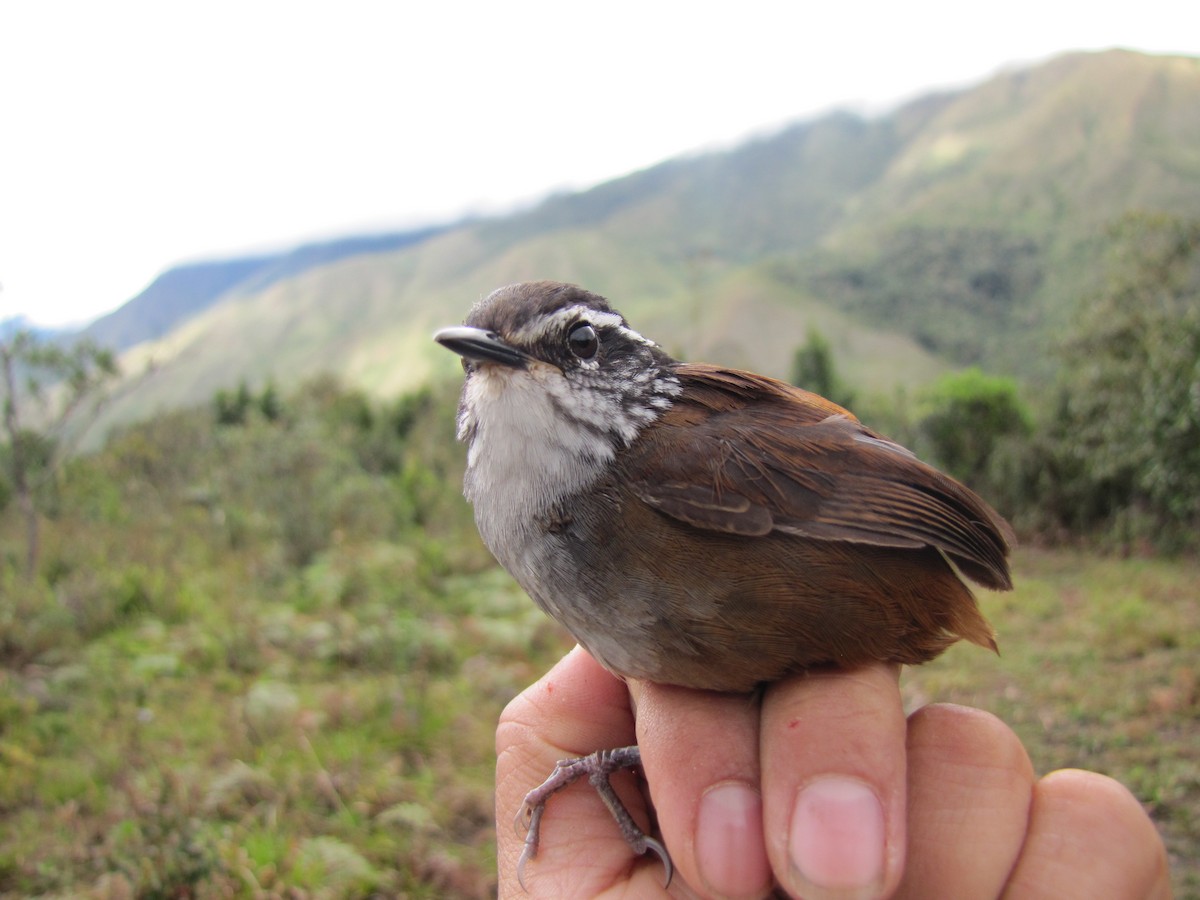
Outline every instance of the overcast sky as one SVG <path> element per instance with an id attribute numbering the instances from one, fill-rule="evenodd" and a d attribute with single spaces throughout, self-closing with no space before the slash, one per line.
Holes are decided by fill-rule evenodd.
<path id="1" fill-rule="evenodd" d="M 839 107 L 874 112 L 933 88 L 967 86 L 1011 65 L 1038 62 L 1063 51 L 1124 46 L 1149 52 L 1200 55 L 1200 6 L 1181 0 L 1112 4 L 1018 0 L 988 5 L 912 0 L 904 3 L 704 2 L 393 2 L 142 2 L 4 3 L 0 20 L 0 318 L 23 314 L 42 324 L 79 323 L 121 305 L 175 262 L 284 247 L 305 240 L 447 220 L 466 212 L 500 210 L 556 189 L 585 187 L 688 151 L 730 143 L 749 134 Z"/>

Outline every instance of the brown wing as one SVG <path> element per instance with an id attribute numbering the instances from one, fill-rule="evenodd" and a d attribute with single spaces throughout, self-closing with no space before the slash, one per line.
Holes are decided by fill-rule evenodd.
<path id="1" fill-rule="evenodd" d="M 630 448 L 629 484 L 639 498 L 661 512 L 699 528 L 751 536 L 775 531 L 821 540 L 854 542 L 896 548 L 936 547 L 952 559 L 964 574 L 988 588 L 1011 589 L 1007 557 L 1015 538 L 1006 522 L 971 490 L 915 458 L 909 451 L 864 427 L 852 414 L 816 395 L 764 376 L 703 365 L 680 365 L 676 373 L 684 384 L 683 396 L 663 418 L 652 442 L 640 442 Z"/>

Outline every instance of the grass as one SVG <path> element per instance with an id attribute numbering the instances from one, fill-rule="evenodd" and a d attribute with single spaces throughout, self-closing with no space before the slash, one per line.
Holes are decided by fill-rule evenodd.
<path id="1" fill-rule="evenodd" d="M 17 577 L 21 529 L 15 510 L 0 511 L 0 897 L 482 897 L 495 891 L 492 781 L 494 724 L 504 704 L 557 660 L 569 642 L 490 561 L 470 526 L 448 440 L 453 405 L 419 403 L 369 415 L 350 397 L 318 383 L 279 420 L 256 419 L 214 431 L 209 414 L 172 415 L 120 436 L 104 452 L 69 466 L 47 511 L 42 569 L 32 582 Z M 1177 896 L 1200 898 L 1200 561 L 1103 557 L 1082 552 L 1031 549 L 1018 553 L 1016 591 L 981 598 L 1000 635 L 1000 658 L 964 645 L 903 677 L 907 705 L 950 700 L 996 712 L 1021 735 L 1039 773 L 1070 765 L 1106 772 L 1129 786 L 1151 814 L 1169 845 Z"/>
<path id="2" fill-rule="evenodd" d="M 444 612 L 426 608 L 421 616 L 319 606 L 307 611 L 261 598 L 229 599 L 201 625 L 183 618 L 169 623 L 147 610 L 79 645 L 69 657 L 0 670 L 0 751 L 6 774 L 0 787 L 0 895 L 104 896 L 125 889 L 141 896 L 256 896 L 308 890 L 319 896 L 397 895 L 412 896 L 486 896 L 492 885 L 491 745 L 493 723 L 502 705 L 554 655 L 545 639 L 542 655 L 529 658 L 528 642 L 549 627 L 535 619 L 523 598 L 489 571 L 469 579 L 449 578 Z"/>
<path id="3" fill-rule="evenodd" d="M 566 641 L 501 574 L 487 569 L 473 576 L 447 575 L 440 585 L 442 614 L 427 607 L 419 618 L 315 603 L 308 611 L 262 600 L 226 602 L 199 624 L 184 616 L 167 623 L 148 610 L 80 645 L 72 655 L 0 671 L 0 751 L 6 775 L 0 788 L 0 895 L 105 896 L 120 890 L 143 896 L 280 896 L 299 891 L 318 896 L 487 896 L 494 890 L 491 729 L 503 704 L 558 656 Z M 1015 727 L 1040 773 L 1071 765 L 1106 772 L 1129 786 L 1151 813 L 1169 846 L 1177 895 L 1200 897 L 1200 673 L 1196 663 L 1200 641 L 1200 573 L 1194 563 L 1094 557 L 1072 552 L 1025 551 L 1018 562 L 1018 591 L 983 599 L 1001 634 L 1001 658 L 963 646 L 904 677 L 906 700 L 914 707 L 933 700 L 965 703 L 991 710 Z M 321 569 L 352 562 L 322 558 Z"/>

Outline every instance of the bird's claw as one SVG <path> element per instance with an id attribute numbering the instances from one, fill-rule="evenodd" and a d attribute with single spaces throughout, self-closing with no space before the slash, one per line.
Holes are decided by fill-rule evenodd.
<path id="1" fill-rule="evenodd" d="M 673 877 L 673 864 L 669 853 L 663 844 L 655 839 L 643 834 L 642 841 L 645 845 L 639 854 L 644 855 L 647 850 L 653 851 L 658 857 L 664 866 L 665 876 L 663 885 L 664 889 L 669 888 Z"/>
<path id="2" fill-rule="evenodd" d="M 540 822 L 545 809 L 546 797 L 534 803 L 527 797 L 517 815 L 517 821 L 513 824 L 519 828 L 523 818 L 526 831 L 523 848 L 518 861 L 517 870 L 518 881 L 522 889 L 528 892 L 524 879 L 524 870 L 528 861 L 536 857 L 540 838 Z"/>
<path id="3" fill-rule="evenodd" d="M 517 866 L 517 877 L 522 889 L 527 891 L 524 879 L 525 865 L 537 855 L 540 838 L 540 825 L 547 801 L 555 793 L 586 775 L 615 820 L 623 836 L 633 851 L 640 856 L 651 850 L 661 861 L 665 870 L 664 887 L 668 887 L 673 877 L 673 864 L 668 851 L 662 843 L 646 834 L 634 821 L 612 788 L 609 779 L 611 773 L 620 769 L 640 765 L 641 759 L 637 746 L 602 751 L 584 757 L 560 760 L 549 778 L 527 794 L 514 819 L 514 827 L 518 833 L 524 828 L 525 832 L 524 844 Z"/>
<path id="4" fill-rule="evenodd" d="M 533 808 L 527 798 L 522 804 L 515 816 L 513 822 L 514 832 L 519 836 L 528 832 L 532 820 Z"/>

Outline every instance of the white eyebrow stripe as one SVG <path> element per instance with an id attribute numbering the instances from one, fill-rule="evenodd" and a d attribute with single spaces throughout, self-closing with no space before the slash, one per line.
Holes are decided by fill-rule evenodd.
<path id="1" fill-rule="evenodd" d="M 653 342 L 627 326 L 620 314 L 598 310 L 582 305 L 575 305 L 555 312 L 549 316 L 538 318 L 512 335 L 512 339 L 525 346 L 535 344 L 547 335 L 553 333 L 577 320 L 585 320 L 594 326 L 600 328 L 613 328 L 620 331 L 632 339 L 644 344 L 653 345 Z"/>
<path id="2" fill-rule="evenodd" d="M 565 311 L 569 313 L 575 312 L 579 317 L 587 319 L 593 325 L 602 327 L 625 328 L 622 317 L 616 314 L 591 310 L 582 307 Z"/>

